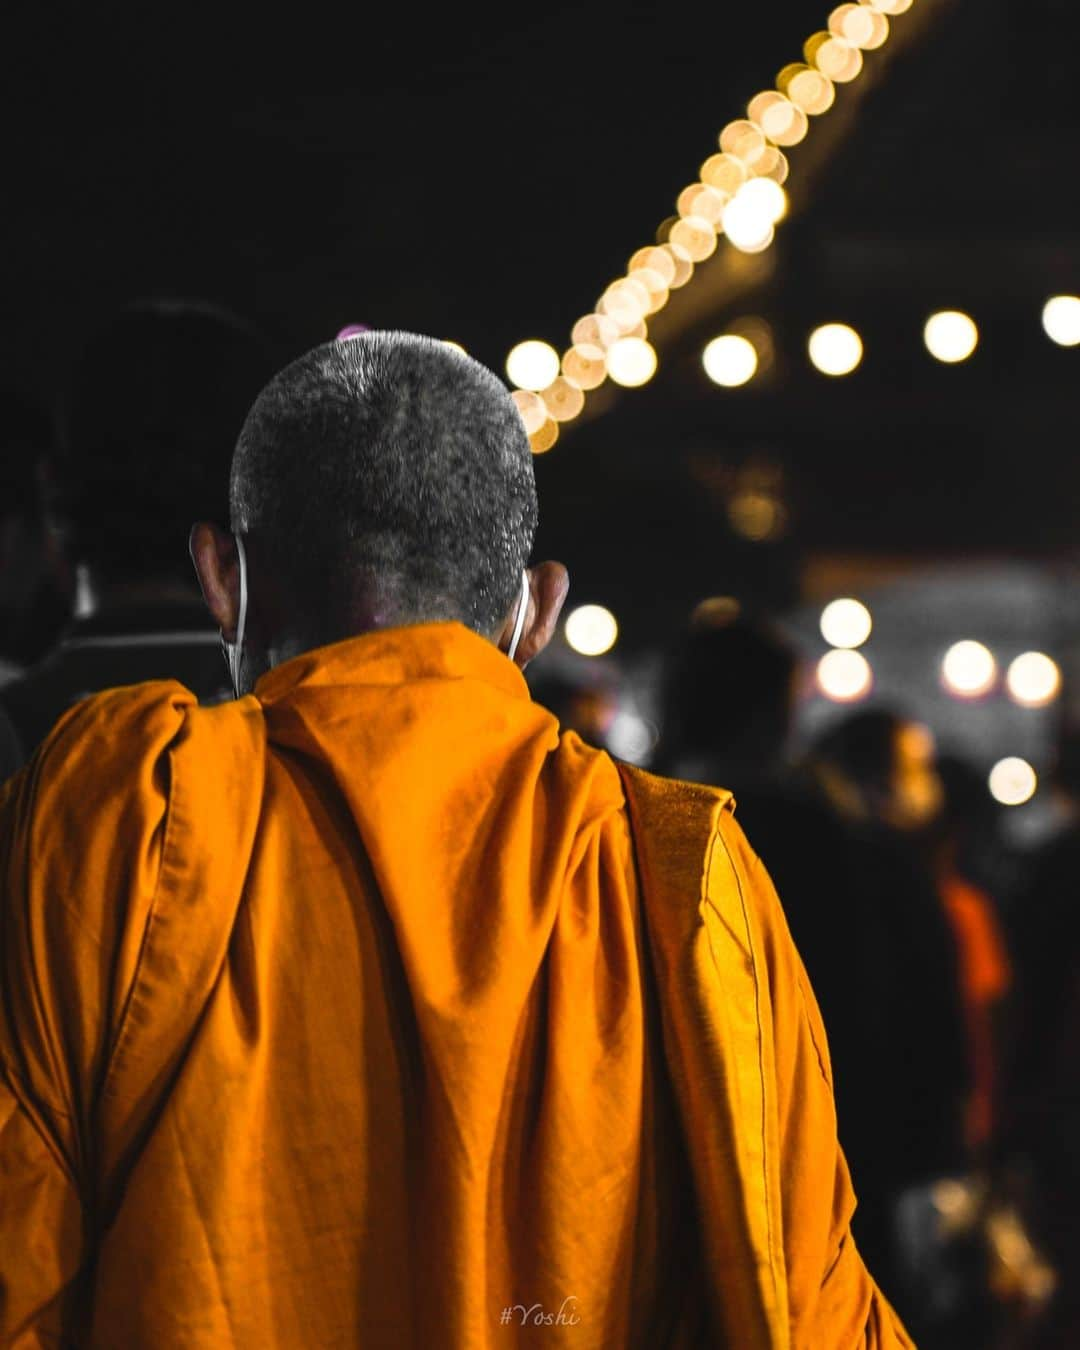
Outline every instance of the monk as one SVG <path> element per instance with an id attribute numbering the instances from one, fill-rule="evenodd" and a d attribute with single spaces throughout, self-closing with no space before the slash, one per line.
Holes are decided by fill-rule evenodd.
<path id="1" fill-rule="evenodd" d="M 654 779 L 590 748 L 530 700 L 522 669 L 550 640 L 567 590 L 566 569 L 553 562 L 527 567 L 538 512 L 528 440 L 512 399 L 490 371 L 442 343 L 401 333 L 372 333 L 313 350 L 282 371 L 256 400 L 239 436 L 231 475 L 231 533 L 197 524 L 190 545 L 205 599 L 224 639 L 237 699 L 207 708 L 175 680 L 104 691 L 69 710 L 0 799 L 0 1345 L 118 1350 L 322 1350 L 329 1347 L 727 1347 L 744 1350 L 911 1346 L 851 1241 L 852 1185 L 837 1140 L 828 1046 L 816 1005 L 767 874 L 740 831 L 727 792 Z"/>

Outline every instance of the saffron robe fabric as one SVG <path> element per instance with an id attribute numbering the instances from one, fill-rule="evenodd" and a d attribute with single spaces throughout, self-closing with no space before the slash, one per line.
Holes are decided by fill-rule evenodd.
<path id="1" fill-rule="evenodd" d="M 207 709 L 171 680 L 105 692 L 70 711 L 0 799 L 0 1347 L 87 1346 L 108 1350 L 539 1345 L 784 1347 L 792 1350 L 911 1345 L 851 1243 L 852 1187 L 837 1143 L 827 1047 L 817 1010 L 768 877 L 736 825 L 728 795 L 628 771 L 559 729 L 500 651 L 457 624 L 379 631 L 300 656 L 262 677 L 253 696 Z"/>

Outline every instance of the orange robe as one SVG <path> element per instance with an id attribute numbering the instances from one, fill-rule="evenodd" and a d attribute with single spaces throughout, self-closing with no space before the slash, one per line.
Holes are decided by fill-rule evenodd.
<path id="1" fill-rule="evenodd" d="M 827 1048 L 818 1013 L 768 878 L 733 820 L 728 795 L 621 771 L 531 702 L 520 672 L 489 643 L 455 624 L 375 632 L 298 657 L 263 676 L 253 697 L 206 709 L 174 681 L 108 691 L 70 711 L 0 800 L 0 1347 L 74 1345 L 123 1350 L 421 1347 L 722 1345 L 800 1350 L 911 1344 L 863 1267 L 848 1230 L 854 1199 L 836 1137 Z"/>

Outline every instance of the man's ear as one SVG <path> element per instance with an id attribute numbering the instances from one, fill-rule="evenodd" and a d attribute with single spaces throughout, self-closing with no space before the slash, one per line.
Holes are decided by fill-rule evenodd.
<path id="1" fill-rule="evenodd" d="M 544 649 L 554 635 L 558 619 L 569 591 L 569 577 L 566 567 L 559 562 L 547 561 L 527 569 L 529 588 L 528 606 L 522 635 L 513 660 L 522 669 Z M 513 632 L 516 613 L 515 605 L 497 641 L 501 649 L 507 650 Z"/>
<path id="2" fill-rule="evenodd" d="M 235 641 L 239 612 L 240 578 L 238 553 L 234 536 L 213 523 L 199 522 L 192 527 L 189 539 L 189 550 L 199 582 L 203 597 L 212 617 L 227 641 Z"/>

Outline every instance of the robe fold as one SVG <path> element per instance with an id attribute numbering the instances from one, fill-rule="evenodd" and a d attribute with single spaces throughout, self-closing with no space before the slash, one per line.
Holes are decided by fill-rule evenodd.
<path id="1" fill-rule="evenodd" d="M 852 1187 L 837 1142 L 827 1045 L 816 1006 L 767 875 L 737 826 L 728 795 L 618 767 L 531 702 L 522 675 L 494 646 L 455 623 L 378 631 L 303 655 L 268 672 L 249 697 L 207 709 L 171 680 L 104 692 L 69 711 L 0 799 L 0 1347 L 84 1346 L 102 1350 L 322 1347 L 717 1346 L 811 1350 L 911 1346 L 851 1242 Z"/>

